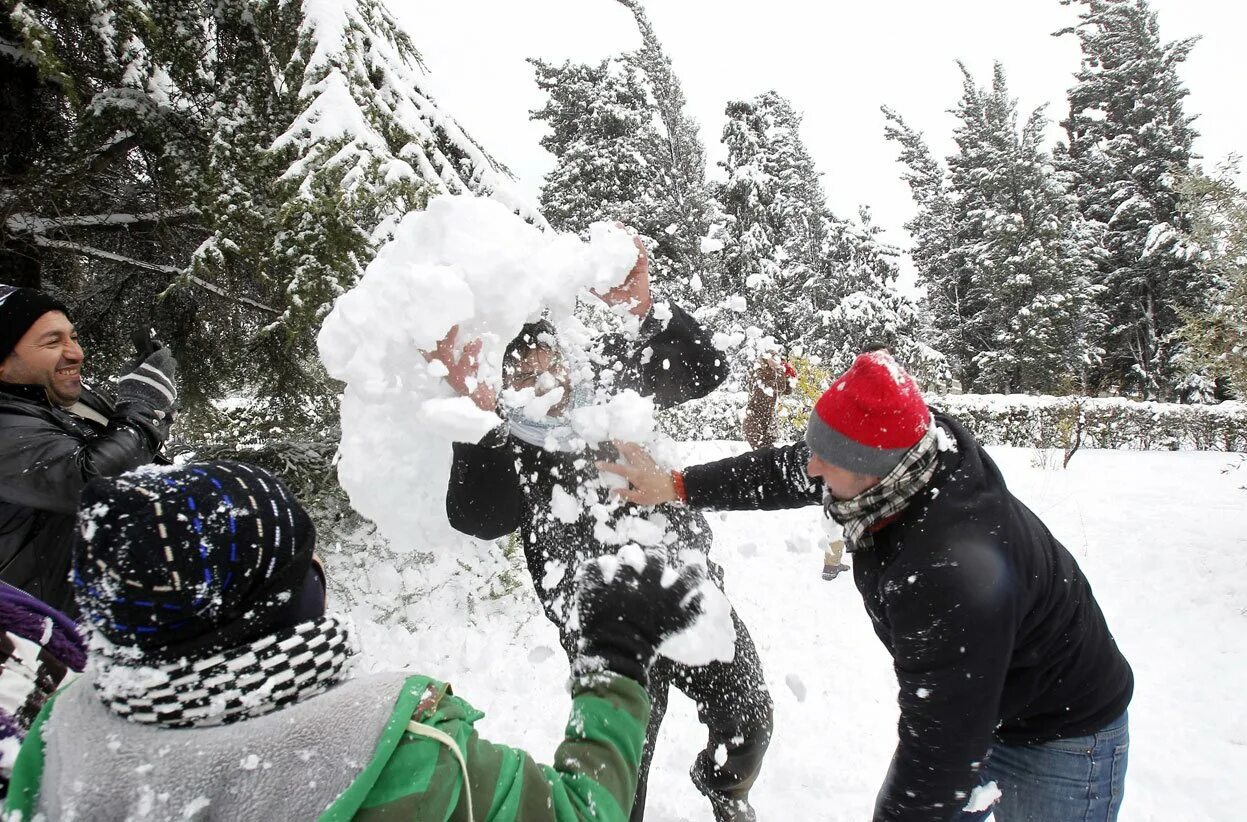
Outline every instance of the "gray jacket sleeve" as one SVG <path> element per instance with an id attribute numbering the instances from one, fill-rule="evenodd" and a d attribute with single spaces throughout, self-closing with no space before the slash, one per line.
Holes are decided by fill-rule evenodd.
<path id="1" fill-rule="evenodd" d="M 0 499 L 13 504 L 60 513 L 72 513 L 76 510 L 80 494 L 86 483 L 97 476 L 112 476 L 151 462 L 156 452 L 151 437 L 122 411 L 112 417 L 107 431 L 85 443 L 47 420 L 22 415 L 0 414 Z"/>

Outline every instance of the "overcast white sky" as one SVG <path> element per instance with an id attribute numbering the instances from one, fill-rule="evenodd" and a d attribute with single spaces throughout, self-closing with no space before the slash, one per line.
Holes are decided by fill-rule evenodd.
<path id="1" fill-rule="evenodd" d="M 1064 115 L 1064 96 L 1080 60 L 1076 38 L 1049 35 L 1076 21 L 1076 10 L 1053 0 L 874 0 L 851 4 L 793 0 L 648 0 L 648 13 L 684 87 L 691 115 L 700 123 L 711 164 L 722 156 L 720 139 L 725 103 L 773 88 L 790 98 L 804 115 L 803 136 L 821 172 L 831 205 L 840 216 L 853 216 L 860 204 L 869 205 L 890 242 L 909 245 L 901 225 L 913 212 L 907 186 L 900 180 L 895 148 L 884 140 L 880 104 L 892 106 L 923 132 L 941 157 L 951 151 L 952 108 L 961 93 L 956 59 L 962 59 L 982 84 L 989 81 L 993 60 L 1002 60 L 1023 112 L 1046 102 L 1053 121 Z M 525 57 L 592 62 L 640 44 L 631 15 L 614 0 L 455 0 L 431 4 L 422 0 L 388 0 L 424 57 L 443 106 L 515 174 L 533 196 L 554 160 L 538 144 L 543 127 L 528 120 L 528 112 L 543 102 Z M 1232 151 L 1247 152 L 1247 5 L 1225 0 L 1151 0 L 1167 42 L 1192 35 L 1204 36 L 1180 72 L 1190 91 L 1186 111 L 1199 115 L 1197 151 L 1214 163 Z"/>

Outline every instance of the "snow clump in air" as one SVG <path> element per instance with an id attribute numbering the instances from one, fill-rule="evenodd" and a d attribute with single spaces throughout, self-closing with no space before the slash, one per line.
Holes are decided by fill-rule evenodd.
<path id="1" fill-rule="evenodd" d="M 554 325 L 571 320 L 577 299 L 591 288 L 602 292 L 622 283 L 636 261 L 637 251 L 628 232 L 605 223 L 592 226 L 588 243 L 573 235 L 544 232 L 523 220 L 496 201 L 468 196 L 445 196 L 434 199 L 426 211 L 407 214 L 354 288 L 337 299 L 318 337 L 321 358 L 330 375 L 345 383 L 341 409 L 342 436 L 338 468 L 339 479 L 356 511 L 373 521 L 397 550 L 415 550 L 460 541 L 446 522 L 444 499 L 453 441 L 475 442 L 500 423 L 498 416 L 457 395 L 442 378 L 447 370 L 424 357 L 457 325 L 459 347 L 473 339 L 482 340 L 479 379 L 499 389 L 503 351 L 524 324 L 547 313 Z M 595 435 L 614 435 L 616 426 L 636 434 L 637 422 L 625 427 L 621 419 L 636 409 L 636 400 L 620 398 L 624 408 L 591 413 L 585 423 Z"/>

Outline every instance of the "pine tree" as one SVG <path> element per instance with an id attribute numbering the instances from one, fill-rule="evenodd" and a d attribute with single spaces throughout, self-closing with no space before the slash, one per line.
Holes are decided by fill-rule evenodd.
<path id="1" fill-rule="evenodd" d="M 662 240 L 670 257 L 675 260 L 677 273 L 684 281 L 704 271 L 711 262 L 703 256 L 702 243 L 717 215 L 707 182 L 705 150 L 700 138 L 698 124 L 687 114 L 685 98 L 680 81 L 651 24 L 640 0 L 618 0 L 632 12 L 642 37 L 642 47 L 628 57 L 648 81 L 650 92 L 662 126 L 659 148 L 663 167 L 667 169 L 667 187 L 659 192 L 672 221 L 664 228 Z"/>
<path id="2" fill-rule="evenodd" d="M 1092 333 L 1096 328 L 1083 227 L 1040 142 L 1047 122 L 1040 108 L 1019 128 L 1016 101 L 1010 97 L 1003 68 L 996 64 L 991 89 L 980 89 L 963 65 L 963 97 L 954 113 L 960 121 L 954 133 L 958 151 L 949 158 L 946 181 L 922 140 L 896 114 L 884 109 L 889 119 L 888 137 L 900 143 L 919 214 L 908 227 L 915 236 L 915 260 L 931 301 L 934 322 L 964 384 L 985 391 L 1068 391 L 1097 359 Z"/>
<path id="3" fill-rule="evenodd" d="M 533 119 L 543 120 L 551 131 L 540 142 L 556 159 L 555 168 L 546 176 L 541 193 L 541 208 L 552 226 L 562 231 L 585 232 L 592 223 L 604 220 L 620 220 L 649 237 L 661 237 L 665 215 L 658 193 L 668 179 L 654 159 L 659 153 L 660 137 L 651 112 L 644 79 L 632 63 L 613 57 L 596 65 L 564 63 L 558 66 L 531 58 L 538 86 L 550 96 L 545 105 L 532 113 Z M 655 248 L 656 264 L 670 263 L 672 258 Z"/>
<path id="4" fill-rule="evenodd" d="M 559 65 L 531 58 L 538 86 L 549 95 L 546 103 L 530 115 L 551 129 L 541 143 L 556 158 L 555 168 L 546 176 L 541 195 L 542 211 L 557 229 L 581 233 L 598 220 L 620 220 L 637 229 L 647 239 L 655 282 L 667 296 L 683 299 L 712 277 L 714 260 L 702 252 L 702 244 L 716 218 L 705 177 L 705 158 L 696 123 L 688 117 L 681 85 L 639 1 L 620 0 L 633 13 L 643 38 L 641 49 L 611 57 L 596 65 L 565 63 Z"/>
<path id="5" fill-rule="evenodd" d="M 1180 369 L 1182 315 L 1205 309 L 1212 282 L 1189 235 L 1190 224 L 1174 182 L 1189 172 L 1194 131 L 1182 105 L 1187 93 L 1176 72 L 1196 40 L 1162 43 L 1156 15 L 1144 0 L 1062 0 L 1082 6 L 1079 24 L 1058 34 L 1075 33 L 1084 53 L 1076 84 L 1069 92 L 1069 116 L 1063 123 L 1069 143 L 1058 151 L 1060 160 L 1075 182 L 1080 211 L 1098 234 L 1098 283 L 1103 286 L 1100 302 L 1110 322 L 1103 343 L 1107 355 L 1099 377 L 1102 388 L 1119 388 L 1148 397 L 1170 398 L 1183 378 Z"/>
<path id="6" fill-rule="evenodd" d="M 1238 172 L 1237 158 L 1231 157 L 1211 175 L 1198 172 L 1180 180 L 1177 187 L 1184 208 L 1191 217 L 1191 235 L 1206 253 L 1205 267 L 1217 281 L 1209 310 L 1188 315 L 1181 335 L 1188 346 L 1182 364 L 1189 377 L 1178 388 L 1183 399 L 1213 402 L 1230 396 L 1247 397 L 1247 193 L 1234 182 Z"/>
<path id="7" fill-rule="evenodd" d="M 859 227 L 837 217 L 830 211 L 815 164 L 800 135 L 801 117 L 786 98 L 771 90 L 751 100 L 729 102 L 723 138 L 728 154 L 722 165 L 727 177 L 718 194 L 727 220 L 721 287 L 725 292 L 744 295 L 747 306 L 738 324 L 759 329 L 746 337 L 756 341 L 756 347 L 780 346 L 823 358 L 833 369 L 844 369 L 866 345 L 885 344 L 933 377 L 944 368 L 940 355 L 917 343 L 921 319 L 915 305 L 896 291 L 897 268 L 888 249 L 881 245 L 865 211 Z M 750 365 L 758 352 L 746 347 L 743 365 Z"/>
<path id="8" fill-rule="evenodd" d="M 331 301 L 354 282 L 395 219 L 439 192 L 468 191 L 498 197 L 534 221 L 542 219 L 510 191 L 506 173 L 427 96 L 418 52 L 378 0 L 347 0 L 334 4 L 280 0 L 190 0 L 184 3 L 82 0 L 63 4 L 32 0 L 8 5 L 0 18 L 1 60 L 17 69 L 5 74 L 7 104 L 34 116 L 32 128 L 0 139 L 6 168 L 0 193 L 0 260 L 5 278 L 37 282 L 68 295 L 94 349 L 94 370 L 126 355 L 122 341 L 133 326 L 153 325 L 182 357 L 190 399 L 248 387 L 301 407 L 301 396 L 333 397 L 318 373 L 312 340 Z"/>

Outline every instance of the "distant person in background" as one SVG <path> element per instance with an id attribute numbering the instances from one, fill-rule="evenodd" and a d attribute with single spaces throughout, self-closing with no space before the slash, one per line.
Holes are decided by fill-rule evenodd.
<path id="1" fill-rule="evenodd" d="M 743 423 L 743 435 L 752 449 L 773 446 L 778 436 L 778 409 L 780 398 L 791 394 L 797 375 L 795 369 L 781 358 L 778 353 L 773 352 L 759 358 L 751 376 L 751 386 Z"/>
<path id="2" fill-rule="evenodd" d="M 19 589 L 0 581 L 0 799 L 5 796 L 12 768 L 22 741 L 32 723 L 50 696 L 74 674 L 83 671 L 86 660 L 86 648 L 75 623 L 63 614 Z"/>
<path id="3" fill-rule="evenodd" d="M 123 370 L 115 401 L 84 384 L 80 373 L 85 357 L 65 305 L 38 290 L 0 285 L 0 579 L 25 590 L 60 611 L 76 613 L 68 575 L 74 516 L 82 487 L 94 477 L 115 475 L 157 459 L 173 420 L 176 401 L 176 361 L 169 351 L 143 335 L 142 349 Z"/>
<path id="4" fill-rule="evenodd" d="M 624 821 L 631 807 L 649 706 L 644 684 L 658 644 L 689 627 L 700 613 L 704 571 L 698 566 L 673 567 L 650 553 L 641 567 L 621 561 L 608 582 L 597 564 L 576 574 L 582 637 L 572 664 L 571 713 L 551 768 L 522 751 L 485 741 L 473 727 L 484 716 L 438 679 L 401 671 L 350 677 L 354 648 L 349 622 L 325 610 L 325 580 L 314 558 L 315 534 L 309 515 L 276 475 L 233 461 L 140 470 L 90 482 L 82 494 L 80 537 L 74 547 L 75 584 L 82 613 L 103 641 L 92 646 L 91 670 L 52 698 L 34 723 L 17 757 L 5 810 L 15 818 L 59 820 L 202 819 L 272 822 L 276 820 L 495 820 L 499 822 Z"/>
<path id="5" fill-rule="evenodd" d="M 823 580 L 833 580 L 845 571 L 850 570 L 848 565 L 842 562 L 845 549 L 844 539 L 830 539 L 826 546 L 824 554 L 824 565 L 822 573 Z"/>
<path id="6" fill-rule="evenodd" d="M 693 508 L 717 510 L 771 510 L 819 504 L 840 525 L 853 556 L 853 577 L 878 636 L 894 659 L 900 710 L 897 748 L 874 809 L 876 822 L 981 821 L 994 811 L 996 822 L 1113 822 L 1121 806 L 1130 744 L 1127 711 L 1133 693 L 1134 677 L 1077 562 L 1033 512 L 1011 494 L 999 469 L 976 439 L 956 420 L 928 408 L 914 379 L 884 349 L 862 354 L 821 396 L 811 413 L 804 440 L 670 473 L 640 452 L 609 468 L 629 479 L 631 487 L 617 493 L 638 505 L 682 502 Z"/>

